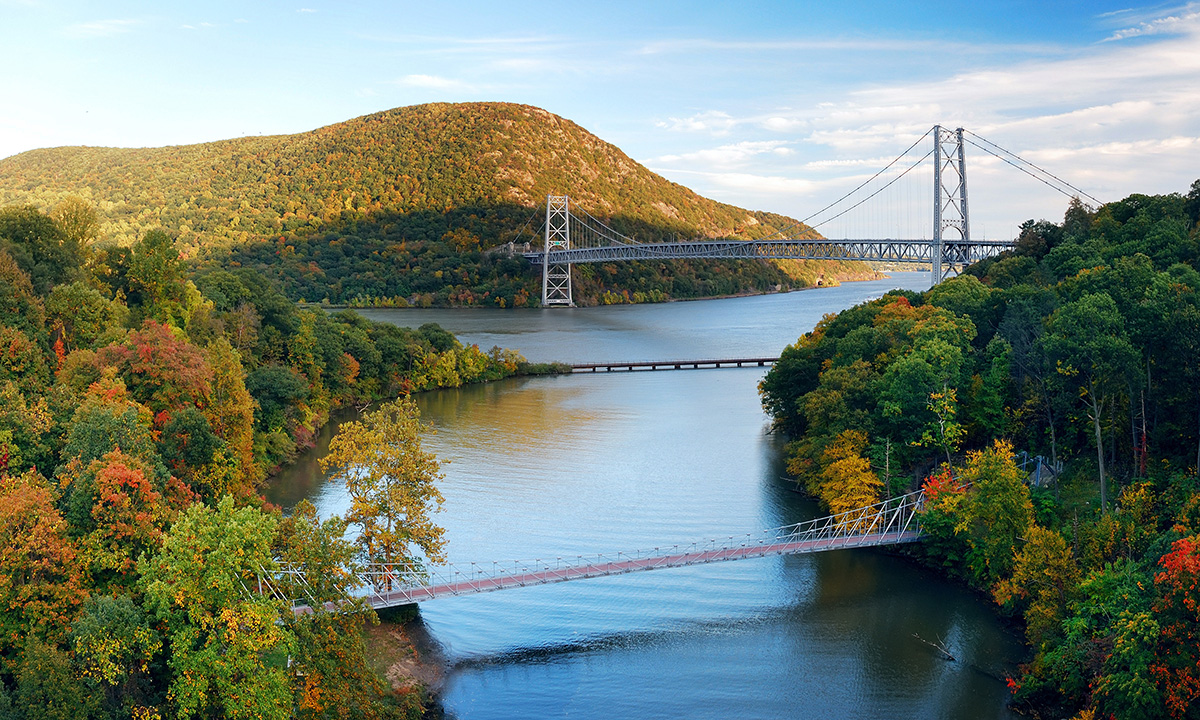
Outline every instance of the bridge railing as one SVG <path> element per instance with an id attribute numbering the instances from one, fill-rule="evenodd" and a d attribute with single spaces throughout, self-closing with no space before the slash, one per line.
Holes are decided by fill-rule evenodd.
<path id="1" fill-rule="evenodd" d="M 827 549 L 884 544 L 913 540 L 919 533 L 918 511 L 923 503 L 923 492 L 916 492 L 846 512 L 758 532 L 731 535 L 691 543 L 666 545 L 636 550 L 483 563 L 454 563 L 433 567 L 409 563 L 374 563 L 355 569 L 354 577 L 359 599 L 378 608 L 450 594 L 457 595 L 637 571 L 798 552 L 813 552 Z M 266 581 L 266 587 L 281 600 L 286 599 L 279 586 L 303 590 L 303 568 L 281 566 L 274 582 Z M 290 600 L 294 607 L 312 603 L 312 599 L 302 597 Z"/>

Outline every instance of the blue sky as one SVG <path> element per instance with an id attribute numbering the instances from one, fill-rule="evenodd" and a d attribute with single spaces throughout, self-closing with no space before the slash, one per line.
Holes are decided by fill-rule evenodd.
<path id="1" fill-rule="evenodd" d="M 717 200 L 803 217 L 860 182 L 936 124 L 965 127 L 1049 169 L 1104 201 L 1139 192 L 1185 191 L 1200 174 L 1200 2 L 1133 5 L 1123 2 L 783 2 L 427 3 L 391 2 L 76 2 L 52 0 L 0 0 L 0 156 L 58 145 L 154 146 L 303 131 L 383 109 L 432 101 L 499 100 L 534 104 L 573 120 L 664 176 Z M 1066 199 L 978 152 L 968 156 L 974 234 L 1002 238 L 1028 217 L 1061 218 Z"/>

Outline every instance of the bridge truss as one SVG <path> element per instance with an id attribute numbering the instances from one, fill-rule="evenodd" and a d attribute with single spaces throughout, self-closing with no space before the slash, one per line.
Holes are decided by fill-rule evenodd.
<path id="1" fill-rule="evenodd" d="M 970 233 L 963 131 L 934 126 L 917 143 L 932 135 L 934 149 L 882 188 L 884 189 L 932 155 L 933 159 L 933 239 L 829 239 L 815 238 L 739 240 L 692 239 L 673 242 L 642 243 L 616 231 L 587 214 L 572 213 L 567 196 L 548 196 L 543 249 L 522 253 L 531 263 L 542 268 L 543 284 L 542 306 L 573 305 L 571 294 L 571 266 L 575 264 L 644 260 L 696 259 L 769 260 L 777 259 L 836 260 L 921 264 L 931 266 L 933 285 L 968 265 L 1012 248 L 1012 241 L 972 240 Z M 833 217 L 840 217 L 876 195 L 878 191 Z M 817 213 L 822 213 L 843 201 L 845 197 Z M 884 170 L 908 154 L 912 146 Z"/>
<path id="2" fill-rule="evenodd" d="M 629 573 L 779 555 L 803 554 L 841 549 L 903 544 L 920 540 L 918 512 L 924 502 L 923 490 L 861 508 L 757 533 L 643 550 L 526 561 L 456 564 L 427 568 L 406 564 L 370 564 L 353 572 L 363 594 L 359 598 L 374 609 L 379 609 L 449 597 Z M 295 612 L 308 612 L 315 603 L 331 608 L 337 606 L 320 598 L 288 597 L 283 588 L 302 588 L 306 586 L 304 567 L 282 566 L 278 571 L 259 575 L 259 590 L 289 602 Z"/>

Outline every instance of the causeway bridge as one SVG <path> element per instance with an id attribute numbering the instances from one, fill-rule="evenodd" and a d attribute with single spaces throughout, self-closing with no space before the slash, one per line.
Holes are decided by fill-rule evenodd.
<path id="1" fill-rule="evenodd" d="M 923 490 L 856 509 L 761 532 L 642 550 L 591 554 L 520 561 L 456 563 L 433 567 L 396 563 L 375 563 L 358 570 L 355 576 L 365 603 L 377 609 L 466 595 L 639 572 L 782 555 L 793 555 L 853 548 L 888 546 L 915 542 L 921 539 L 918 513 L 924 502 Z M 313 605 L 334 606 L 318 598 L 288 597 L 284 588 L 306 588 L 303 567 L 283 565 L 278 572 L 259 577 L 260 589 L 290 603 L 296 613 L 310 612 Z"/>

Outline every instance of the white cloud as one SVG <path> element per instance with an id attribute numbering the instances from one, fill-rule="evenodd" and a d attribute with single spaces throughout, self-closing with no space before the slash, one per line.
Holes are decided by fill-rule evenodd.
<path id="1" fill-rule="evenodd" d="M 318 10 L 311 8 L 304 7 L 306 8 L 300 8 L 296 10 L 297 13 L 306 14 L 312 13 L 316 13 Z"/>
<path id="2" fill-rule="evenodd" d="M 682 154 L 666 155 L 656 158 L 650 162 L 675 163 L 693 163 L 700 166 L 729 168 L 743 165 L 752 158 L 765 154 L 780 156 L 787 156 L 794 152 L 785 141 L 746 141 Z"/>
<path id="3" fill-rule="evenodd" d="M 686 118 L 678 118 L 672 117 L 665 121 L 656 122 L 657 127 L 673 131 L 698 132 L 709 132 L 715 134 L 726 134 L 742 121 L 737 120 L 727 113 L 720 111 L 706 111 Z"/>
<path id="4" fill-rule="evenodd" d="M 1180 34 L 1187 33 L 1200 16 L 1197 3 L 1190 3 L 1184 7 L 1173 9 L 1169 14 L 1140 21 L 1135 25 L 1119 29 L 1106 39 L 1105 42 L 1122 40 L 1134 37 L 1168 34 Z"/>
<path id="5" fill-rule="evenodd" d="M 78 38 L 89 37 L 105 37 L 117 35 L 129 32 L 135 27 L 140 24 L 140 20 L 130 19 L 106 19 L 75 24 L 66 28 L 66 32 L 69 36 Z"/>

